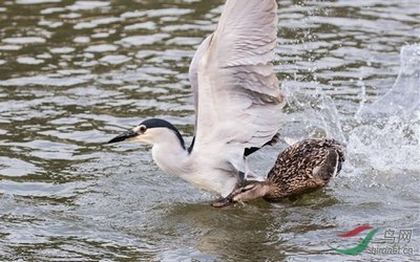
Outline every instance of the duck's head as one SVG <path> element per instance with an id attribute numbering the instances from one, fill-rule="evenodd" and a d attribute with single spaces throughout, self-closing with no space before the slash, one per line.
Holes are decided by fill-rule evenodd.
<path id="1" fill-rule="evenodd" d="M 267 195 L 270 191 L 270 184 L 264 181 L 248 181 L 246 185 L 233 191 L 232 194 L 232 202 L 248 201 L 263 197 Z"/>

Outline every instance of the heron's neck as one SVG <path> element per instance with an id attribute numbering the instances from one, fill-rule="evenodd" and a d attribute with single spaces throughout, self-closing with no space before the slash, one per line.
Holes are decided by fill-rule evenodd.
<path id="1" fill-rule="evenodd" d="M 190 156 L 188 152 L 180 141 L 178 135 L 174 134 L 169 134 L 157 142 L 153 144 L 152 151 L 152 156 L 157 165 L 166 173 L 173 175 L 181 176 L 189 172 L 190 166 L 189 160 Z"/>

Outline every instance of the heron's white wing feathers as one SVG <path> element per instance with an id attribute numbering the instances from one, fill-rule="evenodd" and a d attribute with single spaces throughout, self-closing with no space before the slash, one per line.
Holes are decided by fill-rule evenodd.
<path id="1" fill-rule="evenodd" d="M 209 47 L 211 39 L 213 35 L 210 35 L 201 43 L 199 47 L 196 51 L 193 58 L 189 68 L 189 74 L 190 84 L 192 89 L 194 101 L 194 105 L 196 113 L 197 115 L 198 99 L 198 69 L 199 63 L 201 59 L 206 52 Z M 195 129 L 197 129 L 197 116 L 196 118 L 195 125 Z"/>
<path id="2" fill-rule="evenodd" d="M 196 140 L 193 150 L 203 152 L 211 148 L 215 150 L 223 150 L 223 154 L 229 153 L 233 158 L 242 157 L 244 148 L 255 147 L 260 147 L 269 141 L 278 131 L 280 123 L 280 116 L 283 99 L 278 86 L 278 81 L 274 73 L 272 62 L 277 36 L 277 5 L 275 0 L 227 0 L 216 31 L 201 44 L 193 60 L 190 70 L 190 77 L 194 93 L 197 117 L 196 122 Z"/>

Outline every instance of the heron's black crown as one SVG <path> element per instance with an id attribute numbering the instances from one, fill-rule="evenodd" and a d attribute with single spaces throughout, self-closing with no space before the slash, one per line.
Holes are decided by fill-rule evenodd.
<path id="1" fill-rule="evenodd" d="M 144 125 L 147 129 L 156 128 L 167 128 L 173 131 L 176 135 L 177 136 L 182 147 L 185 149 L 185 143 L 183 138 L 178 129 L 166 120 L 155 118 L 151 118 L 153 119 L 148 119 L 143 121 L 140 125 Z"/>

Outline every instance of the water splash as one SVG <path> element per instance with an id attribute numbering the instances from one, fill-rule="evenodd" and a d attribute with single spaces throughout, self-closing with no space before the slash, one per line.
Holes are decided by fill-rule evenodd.
<path id="1" fill-rule="evenodd" d="M 349 136 L 348 149 L 350 153 L 364 157 L 370 164 L 374 168 L 381 171 L 409 170 L 416 171 L 420 171 L 420 77 L 420 45 L 410 45 L 402 48 L 400 58 L 401 64 L 399 74 L 392 88 L 382 97 L 373 103 L 362 107 L 356 115 L 355 118 L 359 125 L 350 132 Z"/>
<path id="2" fill-rule="evenodd" d="M 381 98 L 370 105 L 363 107 L 356 116 L 362 120 L 368 120 L 370 121 L 375 118 L 385 119 L 393 115 L 401 117 L 405 120 L 409 120 L 418 116 L 420 109 L 420 45 L 409 45 L 411 46 L 406 46 L 401 49 L 400 60 L 400 70 L 397 78 L 391 90 L 390 90 Z"/>
<path id="3" fill-rule="evenodd" d="M 340 116 L 335 103 L 330 97 L 326 96 L 321 92 L 315 96 L 308 95 L 300 92 L 296 92 L 294 88 L 290 88 L 288 83 L 285 83 L 282 88 L 286 95 L 288 108 L 285 110 L 289 111 L 287 116 L 288 122 L 283 124 L 282 135 L 289 144 L 296 142 L 307 137 L 329 137 L 337 139 L 343 143 L 347 143 L 347 139 L 342 129 Z"/>
<path id="4" fill-rule="evenodd" d="M 367 104 L 363 102 L 353 118 L 349 120 L 350 124 L 345 125 L 351 127 L 344 131 L 342 127 L 342 119 L 333 100 L 329 97 L 320 92 L 315 96 L 304 94 L 291 87 L 286 83 L 282 86 L 288 100 L 288 120 L 283 129 L 282 134 L 286 141 L 293 142 L 308 137 L 332 137 L 347 144 L 348 163 L 353 167 L 373 168 L 379 171 L 420 171 L 420 57 L 420 45 L 410 45 L 402 48 L 400 57 L 401 63 L 399 74 L 392 88 L 382 97 L 373 103 Z"/>

